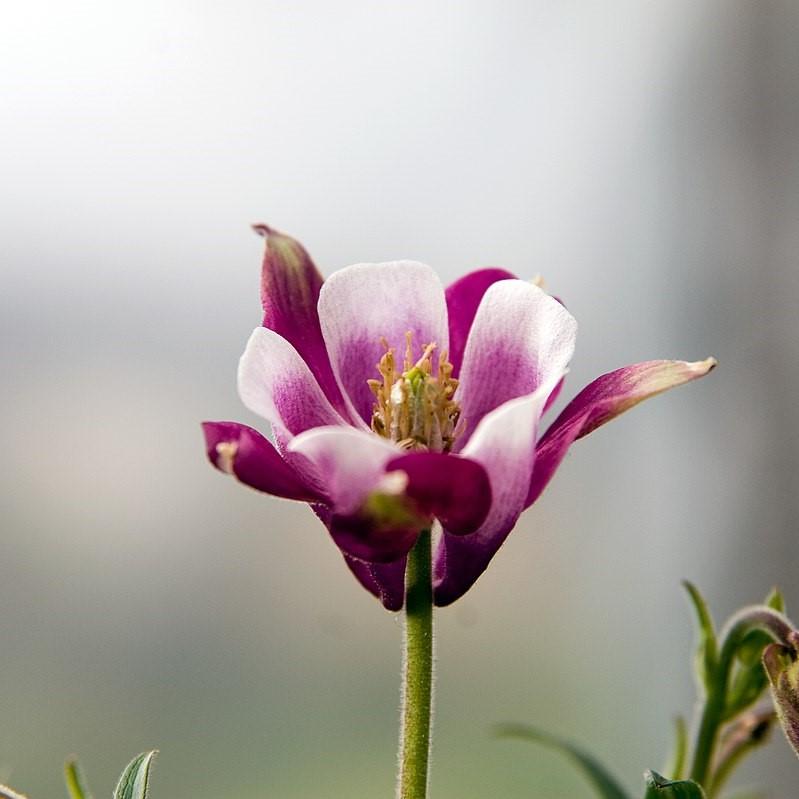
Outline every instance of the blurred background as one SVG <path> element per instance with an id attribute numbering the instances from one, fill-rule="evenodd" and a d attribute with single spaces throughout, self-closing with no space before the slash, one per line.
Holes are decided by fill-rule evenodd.
<path id="1" fill-rule="evenodd" d="M 540 272 L 581 322 L 578 349 L 562 402 L 601 372 L 650 357 L 720 358 L 713 376 L 646 404 L 576 445 L 556 478 L 467 597 L 438 615 L 438 683 L 433 796 L 439 799 L 583 798 L 591 792 L 555 753 L 490 737 L 490 725 L 501 720 L 527 721 L 584 742 L 638 792 L 642 770 L 664 765 L 673 715 L 693 709 L 692 620 L 679 581 L 688 577 L 702 586 L 719 618 L 781 584 L 798 616 L 799 187 L 799 5 L 791 1 L 403 2 L 42 2 L 7 5 L 0 37 L 2 289 L 0 296 L 2 532 L 0 541 L 0 777 L 36 799 L 63 795 L 59 764 L 79 752 L 97 796 L 108 795 L 125 762 L 147 747 L 162 749 L 152 785 L 154 799 L 213 795 L 239 799 L 393 796 L 401 623 L 358 587 L 308 508 L 247 492 L 206 465 L 199 425 L 203 418 L 259 422 L 242 408 L 235 391 L 236 362 L 260 314 L 258 290 L 262 243 L 247 226 L 262 220 L 302 239 L 324 274 L 352 262 L 413 258 L 432 264 L 446 282 L 479 265 L 501 265 L 527 277 Z M 775 798 L 796 796 L 799 766 L 780 734 L 738 776 L 738 784 L 767 784 Z"/>

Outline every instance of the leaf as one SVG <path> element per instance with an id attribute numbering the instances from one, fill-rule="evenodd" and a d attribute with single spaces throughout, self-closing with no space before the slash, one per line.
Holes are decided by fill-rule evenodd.
<path id="1" fill-rule="evenodd" d="M 757 701 L 768 685 L 768 679 L 765 671 L 759 659 L 752 665 L 740 667 L 737 672 L 728 691 L 723 717 L 724 721 L 731 720 Z M 761 654 L 771 640 L 769 637 L 760 649 Z"/>
<path id="2" fill-rule="evenodd" d="M 647 787 L 645 799 L 707 799 L 701 786 L 695 782 L 690 780 L 670 781 L 653 771 L 649 771 L 644 774 Z"/>
<path id="3" fill-rule="evenodd" d="M 78 762 L 76 758 L 70 758 L 65 764 L 64 768 L 65 774 L 65 779 L 70 799 L 92 799 L 92 795 Z"/>
<path id="4" fill-rule="evenodd" d="M 686 761 L 688 745 L 688 735 L 687 726 L 685 720 L 682 716 L 677 716 L 674 721 L 675 733 L 674 749 L 669 764 L 664 770 L 667 774 L 671 775 L 671 779 L 676 780 L 680 779 L 683 775 Z"/>
<path id="5" fill-rule="evenodd" d="M 146 799 L 147 795 L 150 768 L 158 751 L 151 751 L 141 754 L 133 759 L 123 772 L 114 792 L 114 799 Z"/>
<path id="6" fill-rule="evenodd" d="M 785 602 L 784 597 L 780 589 L 775 586 L 766 598 L 764 604 L 780 613 L 785 614 Z"/>
<path id="7" fill-rule="evenodd" d="M 628 794 L 602 764 L 591 755 L 584 751 L 579 747 L 550 734 L 540 731 L 530 726 L 521 724 L 504 724 L 497 727 L 496 731 L 499 736 L 519 739 L 541 744 L 556 749 L 571 759 L 584 774 L 602 799 L 629 799 Z"/>
<path id="8" fill-rule="evenodd" d="M 683 581 L 683 585 L 688 593 L 695 611 L 699 628 L 700 640 L 696 655 L 696 667 L 701 684 L 708 693 L 714 681 L 717 664 L 717 641 L 713 621 L 706 602 L 704 598 L 696 587 L 688 581 Z"/>

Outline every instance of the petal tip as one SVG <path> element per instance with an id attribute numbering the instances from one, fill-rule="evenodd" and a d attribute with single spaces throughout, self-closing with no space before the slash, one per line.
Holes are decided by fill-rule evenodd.
<path id="1" fill-rule="evenodd" d="M 266 239 L 271 234 L 275 233 L 274 229 L 267 225 L 263 223 L 255 223 L 251 225 L 251 229 L 258 235 Z"/>
<path id="2" fill-rule="evenodd" d="M 703 376 L 707 374 L 717 367 L 718 361 L 715 357 L 710 356 L 702 360 L 691 362 L 683 362 L 689 372 L 698 377 Z"/>
<path id="3" fill-rule="evenodd" d="M 222 423 L 206 421 L 201 423 L 205 441 L 207 457 L 212 465 L 221 472 L 228 474 L 234 474 L 233 466 L 239 445 L 236 436 L 230 435 L 226 425 Z"/>

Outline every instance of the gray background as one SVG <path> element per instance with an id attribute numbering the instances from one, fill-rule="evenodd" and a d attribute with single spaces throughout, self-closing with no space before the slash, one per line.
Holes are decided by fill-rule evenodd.
<path id="1" fill-rule="evenodd" d="M 123 764 L 143 747 L 161 747 L 153 797 L 387 797 L 392 795 L 401 624 L 356 586 L 310 511 L 238 488 L 205 464 L 198 424 L 205 417 L 254 421 L 235 396 L 235 363 L 258 316 L 260 243 L 246 226 L 263 220 L 301 238 L 324 273 L 353 262 L 413 257 L 431 263 L 447 281 L 478 265 L 502 265 L 528 277 L 540 272 L 581 322 L 578 349 L 564 398 L 601 372 L 648 357 L 720 358 L 712 377 L 650 402 L 579 444 L 468 597 L 439 615 L 434 797 L 589 797 L 585 784 L 553 753 L 490 738 L 489 725 L 505 718 L 530 721 L 585 742 L 637 790 L 643 768 L 663 765 L 674 712 L 691 712 L 693 629 L 679 579 L 697 580 L 720 617 L 779 583 L 799 615 L 796 581 L 799 244 L 799 6 L 791 1 L 460 2 L 39 2 L 6 6 L 0 36 L 2 286 L 0 328 L 3 529 L 0 540 L 0 776 L 37 799 L 62 795 L 59 763 L 69 752 L 80 752 L 98 796 L 107 795 Z M 795 796 L 799 765 L 777 735 L 738 778 L 741 784 L 769 782 L 775 797 Z"/>

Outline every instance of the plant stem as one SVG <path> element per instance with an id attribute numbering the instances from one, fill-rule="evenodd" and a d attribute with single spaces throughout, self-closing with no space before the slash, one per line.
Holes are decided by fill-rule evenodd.
<path id="1" fill-rule="evenodd" d="M 433 664 L 433 607 L 431 553 L 431 531 L 427 529 L 421 532 L 415 546 L 408 556 L 406 572 L 406 617 L 404 643 L 404 664 L 399 764 L 398 799 L 425 799 L 427 791 L 432 702 Z"/>
<path id="2" fill-rule="evenodd" d="M 761 606 L 753 606 L 742 609 L 730 619 L 722 636 L 723 642 L 712 683 L 709 689 L 697 734 L 693 761 L 690 778 L 704 787 L 708 785 L 709 772 L 712 762 L 719 730 L 725 721 L 724 715 L 729 679 L 737 650 L 744 636 L 753 629 L 761 629 L 769 633 L 778 642 L 788 645 L 792 644 L 795 635 L 790 624 L 784 616 L 769 608 Z"/>

